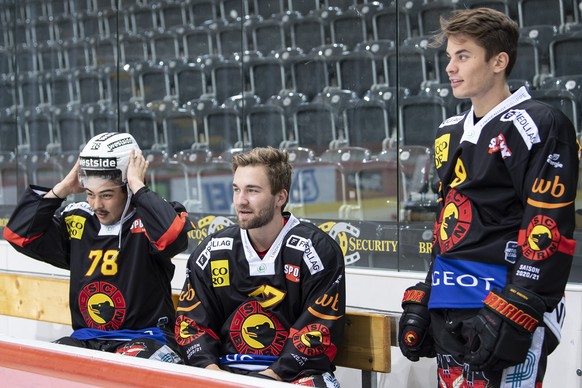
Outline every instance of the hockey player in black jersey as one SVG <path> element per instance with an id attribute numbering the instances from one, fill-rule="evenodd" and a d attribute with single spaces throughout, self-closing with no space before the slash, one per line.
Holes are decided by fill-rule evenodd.
<path id="1" fill-rule="evenodd" d="M 126 133 L 104 133 L 91 139 L 81 152 L 77 163 L 64 179 L 52 188 L 30 186 L 21 198 L 4 231 L 4 237 L 17 250 L 33 258 L 70 271 L 70 304 L 73 332 L 71 336 L 58 339 L 58 343 L 171 362 L 181 362 L 173 336 L 174 307 L 171 297 L 171 282 L 174 272 L 172 257 L 187 248 L 187 235 L 190 225 L 185 208 L 179 203 L 167 202 L 146 187 L 144 180 L 148 164 L 134 138 Z M 64 209 L 60 206 L 68 195 L 86 192 L 87 202 L 70 203 Z"/>
<path id="2" fill-rule="evenodd" d="M 229 226 L 207 237 L 190 256 L 187 266 L 187 276 L 178 304 L 175 334 L 186 365 L 223 370 L 304 385 L 322 387 L 339 387 L 333 374 L 334 368 L 333 361 L 343 334 L 345 307 L 345 276 L 344 259 L 339 245 L 328 235 L 313 225 L 299 220 L 291 214 L 282 211 L 287 203 L 291 181 L 291 167 L 287 152 L 268 147 L 233 156 L 233 201 L 239 225 Z"/>
<path id="3" fill-rule="evenodd" d="M 574 204 L 578 178 L 579 150 L 573 125 L 562 112 L 531 98 L 526 88 L 511 92 L 506 81 L 515 62 L 519 30 L 517 24 L 506 15 L 489 8 L 454 11 L 449 19 L 441 19 L 441 32 L 435 38 L 436 45 L 445 42 L 449 62 L 446 69 L 455 98 L 472 100 L 469 110 L 446 120 L 438 127 L 434 145 L 436 170 L 440 181 L 437 220 L 435 224 L 431 265 L 425 281 L 407 289 L 402 302 L 403 314 L 400 321 L 399 344 L 403 354 L 414 362 L 421 357 L 437 357 L 438 387 L 537 387 L 542 385 L 548 355 L 558 344 L 563 316 L 563 298 L 576 244 L 573 235 L 575 224 Z"/>

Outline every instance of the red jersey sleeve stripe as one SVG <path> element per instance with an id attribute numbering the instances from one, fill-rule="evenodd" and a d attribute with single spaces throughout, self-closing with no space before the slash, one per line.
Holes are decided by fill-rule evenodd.
<path id="1" fill-rule="evenodd" d="M 29 238 L 23 237 L 15 233 L 7 227 L 6 227 L 3 232 L 4 239 L 21 247 L 23 247 L 35 240 L 43 235 L 42 233 L 31 237 Z"/>
<path id="2" fill-rule="evenodd" d="M 182 231 L 184 227 L 186 221 L 187 213 L 183 212 L 176 216 L 174 220 L 170 226 L 162 236 L 156 241 L 152 241 L 155 247 L 160 251 L 164 250 L 175 241 Z"/>

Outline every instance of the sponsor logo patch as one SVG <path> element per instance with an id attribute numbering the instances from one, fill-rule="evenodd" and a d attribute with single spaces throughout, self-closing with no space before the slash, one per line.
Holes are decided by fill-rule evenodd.
<path id="1" fill-rule="evenodd" d="M 212 282 L 213 287 L 221 287 L 230 286 L 229 269 L 229 264 L 228 260 L 216 260 L 211 262 L 211 266 Z"/>
<path id="2" fill-rule="evenodd" d="M 300 267 L 295 265 L 289 264 L 285 264 L 284 268 L 286 279 L 292 282 L 298 283 L 300 280 Z"/>
<path id="3" fill-rule="evenodd" d="M 539 131 L 534 121 L 525 110 L 517 109 L 513 109 L 503 114 L 500 120 L 507 122 L 512 121 L 514 125 L 522 137 L 529 150 L 535 144 L 540 142 Z"/>
<path id="4" fill-rule="evenodd" d="M 214 238 L 210 241 L 209 246 L 209 247 L 211 251 L 224 250 L 232 250 L 233 246 L 233 238 L 226 237 L 224 238 Z"/>
<path id="5" fill-rule="evenodd" d="M 435 163 L 437 169 L 442 167 L 443 163 L 448 162 L 448 157 L 450 142 L 450 134 L 444 134 L 435 140 Z"/>
<path id="6" fill-rule="evenodd" d="M 132 224 L 130 229 L 131 233 L 145 233 L 145 229 L 140 217 L 139 219 L 134 220 Z"/>
<path id="7" fill-rule="evenodd" d="M 69 238 L 79 239 L 79 241 L 82 237 L 86 220 L 86 218 L 81 216 L 76 215 L 73 215 L 65 217 L 65 222 Z"/>

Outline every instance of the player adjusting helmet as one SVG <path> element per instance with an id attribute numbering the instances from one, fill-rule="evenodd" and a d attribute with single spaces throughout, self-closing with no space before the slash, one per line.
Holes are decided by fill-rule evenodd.
<path id="1" fill-rule="evenodd" d="M 96 176 L 105 179 L 110 179 L 115 181 L 122 185 L 127 183 L 127 170 L 129 163 L 130 153 L 132 149 L 137 153 L 140 149 L 135 139 L 131 134 L 119 132 L 101 133 L 90 139 L 80 153 L 80 166 L 79 181 L 82 187 L 86 187 L 86 181 L 88 176 Z"/>

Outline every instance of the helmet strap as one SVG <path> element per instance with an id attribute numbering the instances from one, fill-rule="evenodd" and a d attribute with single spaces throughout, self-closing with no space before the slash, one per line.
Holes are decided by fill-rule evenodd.
<path id="1" fill-rule="evenodd" d="M 123 226 L 123 222 L 129 208 L 133 194 L 127 183 L 126 182 L 126 186 L 127 196 L 126 203 L 122 214 L 121 216 L 120 223 L 119 236 L 118 249 L 121 249 L 121 241 Z"/>

